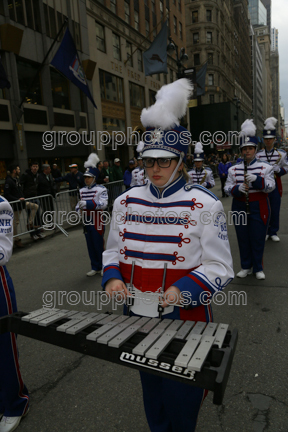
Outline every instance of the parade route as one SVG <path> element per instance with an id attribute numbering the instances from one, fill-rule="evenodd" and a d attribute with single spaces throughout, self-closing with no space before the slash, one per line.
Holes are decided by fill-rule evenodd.
<path id="1" fill-rule="evenodd" d="M 263 281 L 257 280 L 253 274 L 244 279 L 234 279 L 225 290 L 226 295 L 230 291 L 245 291 L 247 295 L 247 305 L 231 305 L 213 306 L 214 321 L 228 323 L 231 329 L 238 328 L 239 338 L 230 376 L 222 406 L 212 405 L 212 394 L 208 395 L 199 414 L 197 432 L 288 432 L 287 368 L 288 324 L 286 306 L 288 302 L 287 266 L 288 246 L 288 176 L 284 176 L 279 236 L 281 240 L 278 244 L 270 240 L 266 242 L 264 257 L 264 271 L 267 278 Z M 143 406 L 140 381 L 138 371 L 20 336 L 18 340 L 21 372 L 30 394 L 30 412 L 17 428 L 18 432 L 149 432 Z M 101 290 L 101 276 L 87 277 L 90 265 L 82 227 L 73 227 L 67 237 L 60 233 L 26 245 L 25 249 L 16 251 L 7 266 L 14 283 L 19 311 L 30 312 L 43 306 L 43 294 L 48 291 L 75 291 L 79 293 Z M 235 274 L 240 270 L 239 252 L 234 227 L 227 225 L 234 264 Z M 96 307 L 82 305 L 68 306 L 64 299 L 64 305 L 56 307 L 96 313 Z M 221 198 L 226 215 L 231 207 L 232 198 Z M 220 182 L 218 178 L 212 192 L 221 197 Z M 110 310 L 110 306 L 104 306 L 102 312 Z"/>

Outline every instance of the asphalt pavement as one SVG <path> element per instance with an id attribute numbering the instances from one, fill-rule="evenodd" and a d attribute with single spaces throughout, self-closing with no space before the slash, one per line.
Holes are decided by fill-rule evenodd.
<path id="1" fill-rule="evenodd" d="M 231 329 L 238 328 L 239 339 L 224 399 L 222 406 L 213 406 L 211 393 L 206 399 L 199 415 L 197 432 L 288 432 L 287 362 L 287 336 L 288 330 L 287 309 L 288 291 L 287 287 L 288 225 L 287 217 L 288 203 L 288 175 L 283 178 L 283 194 L 281 212 L 280 243 L 275 243 L 270 240 L 266 243 L 264 258 L 265 281 L 258 281 L 253 274 L 242 280 L 235 278 L 225 290 L 227 297 L 231 291 L 244 291 L 247 295 L 247 305 L 213 305 L 214 321 L 228 323 Z M 31 410 L 17 428 L 17 432 L 149 432 L 144 412 L 138 371 L 24 337 L 18 336 L 21 372 L 31 396 Z M 101 276 L 87 277 L 85 273 L 91 269 L 82 228 L 69 229 L 69 237 L 57 233 L 35 243 L 27 243 L 25 249 L 15 251 L 7 267 L 13 280 L 17 296 L 18 309 L 25 312 L 39 309 L 43 304 L 44 292 L 46 302 L 60 291 L 78 292 L 83 300 L 100 290 Z M 228 224 L 229 238 L 233 257 L 235 274 L 240 270 L 239 252 L 234 227 Z M 63 305 L 57 307 L 94 312 L 97 305 L 67 305 L 64 295 Z M 231 209 L 231 198 L 221 198 L 226 214 Z M 217 179 L 213 192 L 221 197 L 220 183 Z M 110 310 L 107 305 L 102 311 Z"/>

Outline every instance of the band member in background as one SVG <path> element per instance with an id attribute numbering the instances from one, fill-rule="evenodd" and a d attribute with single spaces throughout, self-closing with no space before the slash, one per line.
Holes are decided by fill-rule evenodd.
<path id="1" fill-rule="evenodd" d="M 204 158 L 204 154 L 203 145 L 199 142 L 195 144 L 194 155 L 194 165 L 195 165 L 194 169 L 190 170 L 188 174 L 190 178 L 190 183 L 195 184 L 199 184 L 208 189 L 215 187 L 215 183 L 212 171 L 209 167 L 203 167 Z"/>
<path id="2" fill-rule="evenodd" d="M 138 166 L 132 171 L 132 175 L 130 187 L 132 187 L 138 184 L 137 181 L 137 177 L 140 172 L 145 170 L 144 169 L 142 159 L 142 158 L 139 153 L 141 151 L 139 150 L 143 145 L 144 144 L 141 140 L 138 144 L 137 149 L 138 154 L 139 154 L 137 158 Z"/>
<path id="3" fill-rule="evenodd" d="M 276 186 L 273 192 L 269 193 L 269 197 L 271 209 L 271 214 L 269 226 L 266 238 L 266 240 L 270 237 L 273 241 L 277 242 L 281 240 L 277 234 L 279 230 L 279 221 L 282 191 L 282 184 L 281 177 L 288 173 L 288 166 L 287 153 L 283 150 L 274 148 L 274 145 L 276 137 L 276 127 L 277 119 L 272 117 L 266 119 L 263 134 L 265 148 L 258 152 L 256 156 L 259 160 L 269 162 L 273 167 L 274 175 L 276 183 Z"/>
<path id="4" fill-rule="evenodd" d="M 101 210 L 104 210 L 108 204 L 108 195 L 107 190 L 103 185 L 99 185 L 96 183 L 99 175 L 99 170 L 95 167 L 99 161 L 98 157 L 95 153 L 91 153 L 84 165 L 86 169 L 84 175 L 84 179 L 86 186 L 80 189 L 80 200 L 76 207 L 76 211 L 82 212 L 85 236 L 89 255 L 91 263 L 91 269 L 87 274 L 87 276 L 93 276 L 98 273 L 102 273 L 102 254 L 104 250 L 104 229 L 105 227 L 101 220 Z"/>
<path id="5" fill-rule="evenodd" d="M 131 305 L 131 314 L 148 317 L 158 317 L 159 287 L 163 288 L 163 293 L 160 297 L 164 308 L 163 317 L 173 319 L 212 321 L 211 306 L 201 304 L 201 294 L 214 293 L 227 285 L 233 277 L 232 260 L 225 221 L 222 222 L 223 206 L 216 196 L 200 185 L 187 184 L 188 176 L 184 166 L 185 159 L 190 139 L 188 130 L 179 125 L 179 120 L 185 113 L 192 86 L 189 80 L 181 79 L 161 88 L 157 93 L 156 104 L 142 111 L 141 122 L 146 128 L 146 139 L 142 154 L 143 164 L 150 183 L 132 188 L 115 200 L 113 215 L 125 215 L 122 221 L 112 221 L 106 250 L 103 255 L 104 274 L 102 285 L 110 295 L 122 293 L 126 297 L 128 292 L 125 284 L 130 282 L 132 267 L 134 262 L 133 288 L 136 296 L 149 291 L 154 301 L 149 304 L 140 300 Z M 144 372 L 140 372 L 145 410 L 151 432 L 165 431 L 182 432 L 195 430 L 198 413 L 202 402 L 206 394 L 206 390 L 180 383 Z M 178 306 L 184 292 L 193 298 L 194 307 L 187 311 Z M 206 225 L 201 224 L 201 214 L 206 211 L 216 216 L 215 222 Z M 162 287 L 163 274 L 167 265 L 166 281 Z M 172 135 L 176 136 L 172 145 L 170 139 Z"/>
<path id="6" fill-rule="evenodd" d="M 24 416 L 28 413 L 29 407 L 29 396 L 28 391 L 22 379 L 18 359 L 18 352 L 16 338 L 16 334 L 7 332 L 0 335 L 0 432 L 9 432 L 15 430 Z M 6 228 L 0 230 L 0 317 L 2 317 L 17 312 L 17 308 L 15 292 L 12 280 L 7 270 L 6 265 L 11 257 L 13 248 L 13 209 L 5 198 L 0 197 L 0 218 L 1 226 Z"/>
<path id="7" fill-rule="evenodd" d="M 275 184 L 273 173 L 273 168 L 268 163 L 257 160 L 256 155 L 258 141 L 256 135 L 256 127 L 252 120 L 247 120 L 241 125 L 240 148 L 242 157 L 246 158 L 247 166 L 247 173 L 245 173 L 245 165 L 244 161 L 240 162 L 228 169 L 228 177 L 224 188 L 225 193 L 233 195 L 232 210 L 234 213 L 234 220 L 240 254 L 241 266 L 241 270 L 237 273 L 237 277 L 242 278 L 246 277 L 248 274 L 255 273 L 257 279 L 265 279 L 262 263 L 265 243 L 265 239 L 270 216 L 270 208 L 268 194 L 274 190 Z M 245 211 L 247 219 L 243 220 L 243 215 Z"/>
<path id="8" fill-rule="evenodd" d="M 228 169 L 233 165 L 228 160 L 227 154 L 224 153 L 221 157 L 221 161 L 218 166 L 218 173 L 220 178 L 221 184 L 222 198 L 227 196 L 224 191 L 224 188 L 225 184 L 228 174 Z"/>

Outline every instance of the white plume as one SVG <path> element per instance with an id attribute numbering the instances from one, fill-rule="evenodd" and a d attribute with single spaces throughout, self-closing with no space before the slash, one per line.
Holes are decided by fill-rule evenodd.
<path id="1" fill-rule="evenodd" d="M 203 153 L 203 146 L 201 142 L 197 142 L 195 146 L 194 153 Z"/>
<path id="2" fill-rule="evenodd" d="M 243 135 L 248 136 L 255 136 L 256 132 L 256 128 L 255 124 L 254 124 L 252 119 L 248 119 L 244 121 L 241 126 L 241 130 L 240 135 L 243 136 Z"/>
<path id="3" fill-rule="evenodd" d="M 96 168 L 97 163 L 100 161 L 100 160 L 97 154 L 95 153 L 91 153 L 88 158 L 88 160 L 84 163 L 84 167 L 87 168 L 91 167 Z"/>
<path id="4" fill-rule="evenodd" d="M 164 130 L 168 130 L 175 126 L 180 124 L 179 120 L 185 115 L 188 101 L 193 89 L 193 85 L 186 77 L 169 84 L 162 86 L 156 95 L 156 100 L 155 104 L 148 108 L 143 108 L 140 119 L 144 127 L 149 127 L 161 128 Z"/>
<path id="5" fill-rule="evenodd" d="M 264 123 L 264 126 L 266 130 L 269 129 L 275 129 L 276 123 L 277 123 L 277 119 L 273 117 L 269 117 L 271 118 L 267 118 Z"/>
<path id="6" fill-rule="evenodd" d="M 143 141 L 139 141 L 139 142 L 136 149 L 137 152 L 140 153 L 143 151 L 144 145 L 145 145 Z"/>

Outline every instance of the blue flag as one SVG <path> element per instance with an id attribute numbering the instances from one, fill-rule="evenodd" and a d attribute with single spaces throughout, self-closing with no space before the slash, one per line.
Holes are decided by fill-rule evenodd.
<path id="1" fill-rule="evenodd" d="M 207 68 L 207 63 L 208 65 L 207 61 L 202 68 L 198 71 L 196 75 L 197 91 L 197 96 L 205 95 L 205 83 Z"/>
<path id="2" fill-rule="evenodd" d="M 52 65 L 65 76 L 82 91 L 83 91 L 93 104 L 96 109 L 97 107 L 89 89 L 83 69 L 72 37 L 70 33 L 68 27 L 63 38 L 60 46 L 57 52 L 51 62 L 51 66 Z"/>
<path id="3" fill-rule="evenodd" d="M 0 56 L 0 88 L 2 89 L 6 87 L 8 90 L 11 86 L 11 85 L 7 77 L 6 72 L 4 68 Z"/>
<path id="4" fill-rule="evenodd" d="M 144 68 L 145 72 L 145 76 L 147 76 L 159 73 L 168 73 L 167 68 L 167 44 L 168 32 L 167 21 L 165 21 L 161 30 L 156 37 L 148 50 L 143 53 Z"/>

